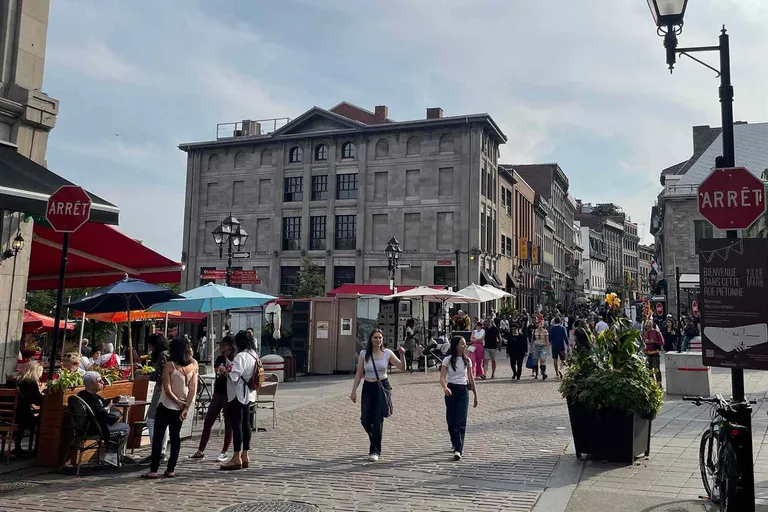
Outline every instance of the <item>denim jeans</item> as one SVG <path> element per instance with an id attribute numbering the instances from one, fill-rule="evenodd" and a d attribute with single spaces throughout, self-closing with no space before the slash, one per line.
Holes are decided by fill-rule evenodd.
<path id="1" fill-rule="evenodd" d="M 446 420 L 449 433 L 454 450 L 463 453 L 465 435 L 469 400 L 469 391 L 467 385 L 451 384 L 449 382 L 448 387 L 452 395 L 444 397 L 446 406 Z"/>
<path id="2" fill-rule="evenodd" d="M 361 396 L 361 423 L 369 437 L 369 454 L 381 455 L 381 448 L 383 433 L 383 427 L 384 421 L 379 400 L 378 382 L 372 382 L 364 381 Z M 387 378 L 380 382 L 386 389 L 392 389 Z"/>

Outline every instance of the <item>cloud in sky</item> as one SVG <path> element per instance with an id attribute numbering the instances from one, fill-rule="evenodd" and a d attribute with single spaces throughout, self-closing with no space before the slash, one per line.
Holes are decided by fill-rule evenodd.
<path id="1" fill-rule="evenodd" d="M 423 118 L 425 106 L 441 106 L 448 116 L 488 111 L 510 139 L 501 151 L 505 163 L 558 162 L 569 177 L 573 195 L 587 202 L 616 202 L 637 222 L 646 225 L 657 191 L 659 170 L 691 156 L 691 125 L 719 125 L 718 82 L 711 71 L 683 58 L 671 77 L 666 70 L 662 40 L 657 37 L 645 2 L 634 0 L 563 1 L 479 0 L 357 2 L 353 0 L 288 0 L 279 3 L 243 2 L 235 0 L 166 0 L 162 2 L 120 2 L 116 0 L 58 0 L 51 5 L 45 91 L 61 101 L 61 113 L 49 144 L 48 162 L 51 168 L 121 205 L 123 231 L 171 257 L 180 258 L 186 164 L 178 143 L 214 138 L 217 124 L 246 118 L 295 117 L 316 104 L 327 108 L 344 99 L 367 108 L 387 103 L 392 118 L 400 120 Z M 768 72 L 755 56 L 768 53 L 768 4 L 759 0 L 701 0 L 689 7 L 681 46 L 713 45 L 724 22 L 730 30 L 736 118 L 754 122 L 768 120 L 768 107 L 763 88 Z M 717 54 L 702 56 L 716 65 Z"/>

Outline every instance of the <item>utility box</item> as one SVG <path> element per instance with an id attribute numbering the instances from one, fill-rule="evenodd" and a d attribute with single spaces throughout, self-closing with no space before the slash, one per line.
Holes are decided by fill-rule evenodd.
<path id="1" fill-rule="evenodd" d="M 665 379 L 663 383 L 666 393 L 670 395 L 685 395 L 706 397 L 710 395 L 710 388 L 711 368 L 702 364 L 702 354 L 698 352 L 686 352 L 682 353 L 668 352 L 664 354 L 665 366 Z"/>

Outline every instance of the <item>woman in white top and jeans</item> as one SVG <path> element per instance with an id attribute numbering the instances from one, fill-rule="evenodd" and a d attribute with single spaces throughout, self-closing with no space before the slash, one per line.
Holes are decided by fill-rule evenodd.
<path id="1" fill-rule="evenodd" d="M 365 350 L 361 351 L 359 356 L 356 373 L 350 398 L 354 404 L 357 398 L 356 391 L 360 381 L 364 379 L 363 387 L 361 395 L 361 423 L 369 437 L 369 459 L 373 462 L 377 461 L 381 453 L 381 446 L 384 420 L 379 402 L 378 380 L 387 389 L 392 390 L 386 374 L 389 363 L 404 371 L 406 367 L 404 355 L 405 350 L 402 346 L 397 349 L 402 358 L 402 362 L 390 349 L 383 349 L 383 332 L 379 329 L 374 329 L 370 334 Z"/>
<path id="2" fill-rule="evenodd" d="M 175 338 L 169 344 L 169 359 L 164 368 L 162 380 L 162 390 L 156 412 L 153 432 L 150 470 L 143 477 L 152 479 L 159 478 L 158 473 L 166 428 L 170 430 L 170 454 L 164 476 L 170 478 L 175 476 L 175 468 L 181 447 L 180 432 L 182 424 L 194 402 L 197 389 L 198 364 L 187 350 L 187 344 L 183 339 Z"/>
<path id="3" fill-rule="evenodd" d="M 454 460 L 461 460 L 463 451 L 469 400 L 469 391 L 473 391 L 475 408 L 479 404 L 472 369 L 473 364 L 466 352 L 467 345 L 464 336 L 454 336 L 450 343 L 450 355 L 442 361 L 440 381 L 445 395 L 446 413 L 446 420 L 454 454 Z"/>
<path id="4" fill-rule="evenodd" d="M 219 467 L 223 470 L 237 470 L 249 467 L 249 455 L 252 427 L 252 417 L 250 413 L 250 404 L 256 401 L 256 391 L 251 391 L 248 384 L 257 368 L 258 355 L 255 350 L 255 341 L 244 331 L 239 331 L 234 338 L 235 346 L 238 352 L 230 367 L 221 366 L 217 368 L 217 374 L 228 377 L 227 382 L 227 393 L 228 403 L 225 415 L 229 415 L 233 436 L 234 452 L 232 458 Z"/>

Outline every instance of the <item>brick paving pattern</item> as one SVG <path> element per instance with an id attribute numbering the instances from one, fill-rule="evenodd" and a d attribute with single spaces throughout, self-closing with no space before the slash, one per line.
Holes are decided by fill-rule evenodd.
<path id="1" fill-rule="evenodd" d="M 452 461 L 444 417 L 444 404 L 436 373 L 392 376 L 395 416 L 385 422 L 382 459 L 376 463 L 367 462 L 367 437 L 359 423 L 359 405 L 348 401 L 351 378 L 321 383 L 324 387 L 314 400 L 307 400 L 290 384 L 280 390 L 296 399 L 287 412 L 278 408 L 279 424 L 273 431 L 268 413 L 261 416 L 260 425 L 268 427 L 268 432 L 255 434 L 250 469 L 231 473 L 221 472 L 213 459 L 221 439 L 214 435 L 208 448 L 208 459 L 201 461 L 185 459 L 196 447 L 198 437 L 184 442 L 176 479 L 148 481 L 138 478 L 147 466 L 92 470 L 80 478 L 56 474 L 45 474 L 27 478 L 39 486 L 0 492 L 0 511 L 81 510 L 214 511 L 233 505 L 258 501 L 303 502 L 317 506 L 321 511 L 531 511 L 570 440 L 567 412 L 557 390 L 558 380 L 510 382 L 510 370 L 502 364 L 496 380 L 479 383 L 480 406 L 470 411 L 465 456 L 461 462 Z M 307 380 L 294 386 L 307 389 Z"/>

